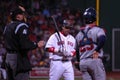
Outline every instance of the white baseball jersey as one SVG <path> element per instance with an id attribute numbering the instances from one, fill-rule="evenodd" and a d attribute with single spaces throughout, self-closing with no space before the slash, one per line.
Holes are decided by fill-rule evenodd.
<path id="1" fill-rule="evenodd" d="M 93 52 L 97 46 L 96 44 L 97 42 L 97 38 L 102 35 L 105 35 L 105 33 L 103 29 L 96 26 L 91 28 L 88 27 L 90 26 L 86 26 L 84 30 L 83 30 L 86 34 L 88 38 L 90 40 L 94 43 L 93 44 L 87 45 L 80 47 L 79 46 L 80 59 L 84 59 L 91 56 L 93 53 Z M 83 43 L 81 42 L 84 36 L 83 32 L 81 31 L 77 34 L 76 38 L 78 46 L 79 45 Z M 99 55 L 99 57 L 102 57 L 103 55 L 103 51 L 101 48 Z M 88 33 L 86 33 L 86 32 L 87 32 Z"/>
<path id="2" fill-rule="evenodd" d="M 71 35 L 64 36 L 61 32 L 60 35 L 62 41 L 60 41 L 60 40 L 57 33 L 55 33 L 51 35 L 47 42 L 45 47 L 47 48 L 52 47 L 53 47 L 58 50 L 62 48 L 64 48 L 64 51 L 65 49 L 68 53 L 72 53 L 70 52 L 75 50 L 75 48 L 76 44 L 75 46 L 76 43 L 75 38 Z M 62 59 L 62 56 L 57 55 L 53 53 L 50 53 L 49 56 L 49 58 L 58 59 Z M 63 45 L 63 46 L 62 47 L 62 45 Z"/>
<path id="3" fill-rule="evenodd" d="M 64 79 L 65 80 L 74 80 L 74 72 L 71 60 L 72 59 L 72 55 L 71 57 L 67 57 L 68 61 L 62 61 L 63 56 L 58 55 L 55 53 L 49 53 L 49 58 L 51 59 L 50 64 L 50 71 L 49 76 L 50 76 L 49 80 L 60 80 L 60 79 L 63 75 Z M 74 51 L 75 46 L 76 42 L 74 37 L 71 35 L 64 36 L 61 32 L 60 35 L 62 41 L 60 41 L 58 36 L 57 33 L 54 33 L 54 34 L 49 37 L 51 38 L 49 38 L 47 43 L 45 47 L 48 48 L 53 47 L 58 50 L 62 48 L 64 48 L 64 51 L 65 49 L 67 53 L 62 54 L 65 55 L 71 53 L 71 51 Z M 54 61 L 57 60 L 59 61 Z"/>

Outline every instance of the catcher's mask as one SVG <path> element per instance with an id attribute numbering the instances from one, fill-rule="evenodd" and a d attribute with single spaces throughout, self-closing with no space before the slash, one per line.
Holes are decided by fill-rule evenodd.
<path id="1" fill-rule="evenodd" d="M 85 23 L 87 24 L 94 23 L 92 22 L 96 21 L 96 12 L 94 8 L 92 7 L 90 7 L 86 9 L 83 15 L 84 20 L 85 18 Z"/>

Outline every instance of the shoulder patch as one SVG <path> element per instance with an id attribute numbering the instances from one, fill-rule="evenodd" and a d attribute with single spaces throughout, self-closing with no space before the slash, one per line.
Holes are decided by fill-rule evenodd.
<path id="1" fill-rule="evenodd" d="M 24 29 L 22 33 L 25 34 L 27 34 L 27 29 Z"/>

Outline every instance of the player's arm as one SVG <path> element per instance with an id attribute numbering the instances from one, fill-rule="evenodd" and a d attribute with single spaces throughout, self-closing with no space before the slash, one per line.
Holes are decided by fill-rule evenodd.
<path id="1" fill-rule="evenodd" d="M 102 35 L 98 37 L 97 42 L 97 46 L 95 50 L 95 51 L 99 52 L 100 50 L 104 45 L 106 40 L 106 36 L 104 35 Z"/>
<path id="2" fill-rule="evenodd" d="M 55 49 L 55 47 L 49 47 L 45 48 L 45 51 L 54 53 L 61 52 L 59 50 Z"/>
<path id="3" fill-rule="evenodd" d="M 97 46 L 94 52 L 93 53 L 93 58 L 98 58 L 99 52 L 101 48 L 103 48 L 104 45 L 106 40 L 105 31 L 103 29 L 99 29 L 99 30 L 97 34 L 98 38 L 97 39 Z"/>
<path id="4" fill-rule="evenodd" d="M 55 35 L 53 35 L 55 34 L 51 35 L 47 42 L 45 47 L 45 51 L 55 53 L 59 52 L 59 50 L 54 46 L 56 45 L 57 47 L 57 41 Z"/>
<path id="5" fill-rule="evenodd" d="M 106 39 L 106 37 L 105 32 L 102 28 L 98 30 L 97 37 L 98 35 L 97 40 L 97 46 L 95 50 L 95 51 L 99 52 L 102 47 L 104 46 Z"/>
<path id="6" fill-rule="evenodd" d="M 93 53 L 93 58 L 95 59 L 96 58 L 97 60 L 99 53 L 100 49 L 104 46 L 106 40 L 106 36 L 104 35 L 102 35 L 98 37 L 98 41 L 97 46 L 94 52 Z"/>

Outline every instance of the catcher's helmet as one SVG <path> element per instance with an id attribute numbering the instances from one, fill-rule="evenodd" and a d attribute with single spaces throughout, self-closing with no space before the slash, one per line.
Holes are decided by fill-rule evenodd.
<path id="1" fill-rule="evenodd" d="M 96 12 L 94 8 L 92 7 L 90 7 L 86 9 L 83 15 L 84 20 L 85 18 L 85 23 L 87 24 L 94 23 L 92 22 L 96 21 Z"/>
<path id="2" fill-rule="evenodd" d="M 25 12 L 23 11 L 19 8 L 15 8 L 17 9 L 12 10 L 10 14 L 12 20 L 16 20 L 16 16 L 19 14 L 23 14 Z"/>

